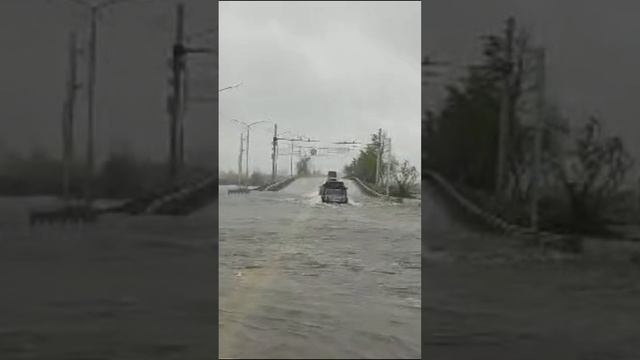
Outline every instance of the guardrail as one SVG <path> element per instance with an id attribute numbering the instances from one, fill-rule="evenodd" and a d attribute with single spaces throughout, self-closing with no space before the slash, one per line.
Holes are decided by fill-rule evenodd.
<path id="1" fill-rule="evenodd" d="M 362 192 L 369 196 L 374 197 L 388 199 L 392 201 L 399 202 L 412 201 L 416 201 L 421 202 L 421 199 L 409 198 L 405 198 L 393 196 L 387 196 L 386 194 L 382 194 L 373 189 L 357 177 L 347 177 L 344 179 L 349 179 L 355 182 L 357 186 L 361 189 Z"/>
<path id="2" fill-rule="evenodd" d="M 201 208 L 217 198 L 218 192 L 217 181 L 217 177 L 214 177 L 198 184 L 189 191 L 183 193 L 178 197 L 171 200 L 163 204 L 155 210 L 155 214 L 170 215 L 188 215 Z"/>
<path id="3" fill-rule="evenodd" d="M 556 248 L 563 249 L 567 246 L 572 248 L 577 245 L 573 244 L 576 236 L 568 235 L 563 235 L 549 232 L 541 231 L 536 232 L 535 230 L 517 225 L 511 224 L 504 220 L 482 209 L 459 193 L 452 184 L 435 171 L 425 169 L 424 174 L 452 199 L 458 203 L 462 208 L 479 219 L 492 228 L 505 234 L 533 238 L 544 247 Z"/>
<path id="4" fill-rule="evenodd" d="M 356 184 L 361 190 L 363 192 L 367 195 L 374 197 L 386 197 L 386 195 L 381 194 L 376 191 L 368 186 L 362 181 L 358 178 L 354 176 L 352 177 L 347 177 L 344 179 L 348 179 L 354 181 Z"/>
<path id="5" fill-rule="evenodd" d="M 213 174 L 205 177 L 199 176 L 199 178 L 188 182 L 183 180 L 177 185 L 166 187 L 145 193 L 141 196 L 128 200 L 122 204 L 110 207 L 104 212 L 121 213 L 126 213 L 132 215 L 144 214 L 148 208 L 172 196 L 181 192 L 186 188 L 190 188 L 199 183 L 215 177 Z"/>
<path id="6" fill-rule="evenodd" d="M 439 174 L 434 171 L 429 170 L 425 170 L 424 174 L 429 178 L 451 198 L 457 202 L 460 206 L 468 212 L 482 219 L 487 224 L 496 229 L 509 233 L 517 232 L 523 234 L 532 234 L 533 230 L 531 229 L 511 224 L 504 220 L 482 209 L 459 193 L 452 184 L 445 179 Z"/>
<path id="7" fill-rule="evenodd" d="M 168 214 L 177 213 L 182 213 L 185 212 L 177 208 L 185 207 L 181 205 L 176 206 L 175 203 L 185 203 L 190 201 L 195 203 L 194 194 L 196 195 L 217 184 L 217 175 L 215 175 L 193 183 L 177 191 L 169 193 L 155 200 L 145 208 L 144 213 L 148 214 L 157 213 L 164 213 Z M 207 196 L 203 196 L 201 203 L 203 203 L 209 200 L 208 191 Z M 191 208 L 193 206 L 187 206 L 187 208 Z M 170 211 L 166 209 L 170 207 Z M 215 193 L 217 195 L 217 189 Z"/>
<path id="8" fill-rule="evenodd" d="M 92 207 L 88 205 L 65 205 L 60 207 L 47 209 L 29 209 L 29 225 L 34 226 L 40 224 L 50 224 L 59 223 L 63 224 L 72 223 L 92 223 L 97 221 L 99 216 L 103 211 Z"/>
<path id="9" fill-rule="evenodd" d="M 559 234 L 543 231 L 536 232 L 529 228 L 511 224 L 481 209 L 463 196 L 445 179 L 434 171 L 424 171 L 425 175 L 469 212 L 474 214 L 491 226 L 502 231 L 506 234 L 518 236 L 530 240 L 530 244 L 541 246 L 543 250 L 549 250 L 567 253 L 581 253 L 601 256 L 638 263 L 640 256 L 640 243 L 623 239 L 606 240 L 573 234 Z"/>
<path id="10" fill-rule="evenodd" d="M 293 176 L 275 183 L 267 186 L 262 190 L 260 191 L 279 191 L 289 185 L 298 178 L 297 176 Z"/>

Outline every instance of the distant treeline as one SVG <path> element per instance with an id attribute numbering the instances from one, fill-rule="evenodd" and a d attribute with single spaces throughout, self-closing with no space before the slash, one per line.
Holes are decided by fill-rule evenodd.
<path id="1" fill-rule="evenodd" d="M 380 172 L 382 179 L 388 179 L 389 191 L 389 195 L 397 197 L 412 198 L 420 191 L 418 180 L 419 180 L 419 171 L 406 160 L 401 163 L 393 157 L 386 159 L 383 157 L 380 161 Z M 351 163 L 345 166 L 343 170 L 346 175 L 357 177 L 366 183 L 378 192 L 383 194 L 387 191 L 385 183 L 376 185 L 376 170 L 378 159 L 378 154 L 381 142 L 385 142 L 384 138 L 375 133 L 371 135 L 371 142 L 353 159 Z"/>
<path id="2" fill-rule="evenodd" d="M 261 186 L 266 185 L 271 183 L 271 174 L 267 174 L 259 171 L 254 171 L 249 177 L 248 179 L 244 178 L 242 179 L 243 185 L 254 186 Z M 239 181 L 238 172 L 228 171 L 226 172 L 219 172 L 219 185 L 237 185 Z M 285 177 L 278 174 L 277 181 Z"/>
<path id="3" fill-rule="evenodd" d="M 93 196 L 104 198 L 129 198 L 139 196 L 145 192 L 168 186 L 168 168 L 166 163 L 156 162 L 140 159 L 128 153 L 113 153 L 99 167 L 95 169 L 92 190 Z M 32 151 L 31 155 L 24 156 L 13 153 L 5 154 L 0 160 L 0 196 L 60 195 L 63 190 L 63 164 L 61 160 L 52 157 L 44 151 Z M 72 196 L 79 197 L 83 194 L 85 183 L 85 162 L 76 161 L 72 166 L 70 177 L 70 192 Z M 184 172 L 186 177 L 207 174 L 207 170 L 194 167 L 187 167 Z"/>

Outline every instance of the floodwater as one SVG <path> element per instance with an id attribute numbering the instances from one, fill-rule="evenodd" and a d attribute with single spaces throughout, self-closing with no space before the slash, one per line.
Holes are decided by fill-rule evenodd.
<path id="1" fill-rule="evenodd" d="M 623 360 L 640 359 L 640 321 L 640 266 L 599 254 L 585 254 L 570 256 L 543 252 L 538 249 L 522 247 L 517 239 L 474 230 L 450 212 L 432 189 L 425 186 L 422 197 L 429 200 L 423 208 L 424 274 L 424 296 L 422 300 L 423 346 L 423 358 L 455 360 L 480 359 L 546 359 Z"/>
<path id="2" fill-rule="evenodd" d="M 0 198 L 0 283 L 2 287 L 0 299 L 0 359 L 64 359 L 68 360 L 91 359 L 212 359 L 218 350 L 214 341 L 217 328 L 216 256 L 217 226 L 217 208 L 215 204 L 187 217 L 109 215 L 101 217 L 97 223 L 80 225 L 45 225 L 28 228 L 27 211 L 30 207 L 49 206 L 55 202 L 49 198 Z"/>
<path id="3" fill-rule="evenodd" d="M 399 204 L 365 197 L 352 182 L 347 181 L 350 205 L 323 204 L 317 194 L 323 178 L 306 178 L 298 180 L 279 192 L 253 192 L 249 194 L 227 194 L 228 186 L 220 189 L 220 228 L 219 263 L 220 329 L 220 358 L 420 358 L 420 309 L 421 305 L 420 206 L 418 202 Z"/>

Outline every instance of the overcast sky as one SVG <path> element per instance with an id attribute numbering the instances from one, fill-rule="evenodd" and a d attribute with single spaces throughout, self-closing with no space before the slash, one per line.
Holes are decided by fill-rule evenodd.
<path id="1" fill-rule="evenodd" d="M 380 126 L 390 131 L 396 156 L 417 163 L 419 114 L 414 99 L 419 90 L 419 67 L 420 20 L 418 4 L 333 2 L 324 7 L 309 3 L 301 5 L 246 5 L 220 2 L 221 10 L 220 86 L 243 81 L 241 88 L 220 93 L 221 167 L 236 169 L 240 128 L 225 120 L 233 116 L 248 121 L 268 119 L 279 123 L 282 128 L 322 139 L 365 139 Z M 640 131 L 640 108 L 636 105 L 640 87 L 637 65 L 640 61 L 639 23 L 640 4 L 632 0 L 604 3 L 594 0 L 430 0 L 422 6 L 423 51 L 461 65 L 477 60 L 479 53 L 477 35 L 501 30 L 505 17 L 514 13 L 548 49 L 548 79 L 550 96 L 576 121 L 591 113 L 601 113 L 610 132 L 621 135 L 636 157 L 640 160 L 640 143 L 635 140 Z M 100 23 L 97 101 L 98 156 L 128 144 L 139 153 L 164 160 L 167 153 L 167 114 L 165 110 L 168 69 L 166 63 L 173 37 L 174 9 L 172 0 L 140 0 L 140 4 L 122 4 L 105 11 Z M 0 5 L 0 42 L 4 47 L 0 70 L 3 85 L 0 89 L 0 145 L 23 150 L 39 145 L 50 151 L 59 151 L 59 124 L 67 62 L 66 53 L 68 30 L 75 28 L 86 45 L 87 13 L 63 0 L 1 0 Z M 193 104 L 187 119 L 188 149 L 209 153 L 205 159 L 215 161 L 215 104 Z M 186 0 L 188 33 L 210 28 L 217 21 L 216 3 L 209 0 Z M 252 138 L 252 156 L 261 170 L 269 171 L 269 126 L 262 125 Z M 205 57 L 192 60 L 192 69 L 210 80 L 200 82 L 197 92 L 204 95 L 215 93 L 215 58 Z M 78 101 L 78 147 L 84 146 L 85 92 L 80 90 Z M 204 37 L 199 44 L 206 45 L 212 39 Z M 81 81 L 87 69 L 81 66 Z M 288 165 L 282 158 L 281 169 Z M 431 97 L 431 89 L 422 96 Z"/>
<path id="2" fill-rule="evenodd" d="M 383 127 L 392 139 L 392 151 L 399 160 L 407 160 L 420 168 L 420 61 L 421 57 L 420 2 L 333 2 L 220 2 L 220 50 L 219 65 L 220 87 L 242 82 L 241 87 L 220 93 L 220 170 L 237 170 L 241 127 L 230 120 L 234 118 L 248 122 L 267 120 L 278 124 L 280 132 L 288 130 L 293 133 L 328 142 L 350 140 L 369 142 L 371 134 Z M 274 125 L 268 123 L 255 126 L 250 139 L 250 167 L 267 172 L 271 170 L 271 139 Z M 335 169 L 339 171 L 357 152 L 346 156 L 314 158 L 313 163 L 317 169 Z M 281 157 L 278 166 L 280 170 L 289 170 L 289 157 Z M 282 142 L 280 152 L 285 154 L 288 143 Z"/>
<path id="3" fill-rule="evenodd" d="M 127 145 L 139 155 L 165 160 L 168 153 L 168 116 L 166 109 L 169 70 L 167 63 L 174 37 L 176 0 L 133 0 L 104 9 L 99 24 L 96 99 L 96 155 L 101 158 Z M 80 45 L 86 48 L 89 12 L 68 0 L 1 0 L 0 5 L 0 42 L 4 48 L 0 73 L 3 84 L 0 88 L 0 142 L 11 149 L 26 150 L 39 146 L 57 156 L 60 146 L 60 120 L 67 68 L 67 49 L 68 31 L 77 29 Z M 216 104 L 199 104 L 192 106 L 186 120 L 187 151 L 207 153 L 206 162 L 215 163 Z M 208 0 L 186 0 L 186 34 L 199 32 L 216 26 L 217 19 L 216 2 Z M 209 79 L 208 89 L 203 89 L 206 83 L 200 82 L 200 95 L 215 95 L 217 86 L 215 76 L 215 56 L 200 56 L 190 61 L 194 73 Z M 84 88 L 79 91 L 76 112 L 76 147 L 80 157 L 84 154 L 86 138 L 86 92 Z M 79 60 L 79 76 L 81 83 L 86 80 L 86 57 Z M 210 37 L 202 37 L 193 45 L 210 46 L 217 36 L 214 32 Z"/>

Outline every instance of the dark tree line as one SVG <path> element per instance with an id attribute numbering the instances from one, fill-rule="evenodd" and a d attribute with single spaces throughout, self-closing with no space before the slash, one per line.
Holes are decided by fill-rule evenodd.
<path id="1" fill-rule="evenodd" d="M 576 222 L 588 226 L 600 222 L 609 200 L 615 197 L 629 170 L 633 164 L 633 160 L 626 150 L 620 138 L 616 136 L 604 136 L 600 121 L 593 116 L 582 129 L 576 140 L 575 160 L 569 168 L 565 167 L 559 167 L 557 173 L 566 190 Z"/>
<path id="2" fill-rule="evenodd" d="M 427 112 L 424 118 L 423 148 L 426 154 L 425 165 L 441 172 L 450 179 L 464 183 L 475 188 L 492 191 L 496 185 L 500 115 L 502 108 L 506 106 L 507 118 L 507 145 L 506 167 L 515 188 L 519 188 L 519 184 L 530 132 L 528 128 L 522 125 L 521 115 L 527 113 L 522 100 L 530 85 L 531 71 L 528 61 L 529 35 L 523 30 L 517 29 L 514 24 L 509 25 L 510 19 L 505 33 L 500 35 L 489 35 L 481 38 L 483 50 L 481 63 L 467 67 L 466 73 L 458 83 L 448 85 L 444 108 L 439 113 Z M 506 90 L 506 103 L 502 97 Z"/>
<path id="3" fill-rule="evenodd" d="M 259 171 L 255 171 L 250 174 L 248 181 L 247 179 L 243 179 L 243 184 L 250 186 L 261 186 L 266 185 L 271 183 L 271 174 L 267 174 Z M 238 173 L 233 171 L 226 172 L 219 173 L 219 185 L 238 185 Z"/>
<path id="4" fill-rule="evenodd" d="M 508 19 L 506 32 L 481 37 L 482 55 L 480 63 L 467 67 L 465 75 L 455 83 L 448 85 L 443 106 L 440 111 L 427 111 L 423 118 L 423 165 L 440 173 L 456 185 L 486 194 L 495 194 L 501 110 L 507 112 L 505 188 L 506 199 L 494 199 L 503 203 L 503 213 L 510 215 L 505 203 L 517 203 L 521 210 L 527 209 L 532 187 L 531 176 L 533 162 L 534 134 L 530 119 L 535 113 L 531 100 L 536 94 L 531 55 L 531 39 L 527 32 L 517 27 L 513 19 Z M 548 189 L 558 186 L 563 193 L 549 195 L 568 199 L 569 209 L 572 214 L 572 226 L 582 223 L 598 223 L 606 206 L 619 190 L 632 163 L 631 159 L 619 137 L 606 137 L 602 132 L 600 119 L 592 118 L 577 133 L 572 134 L 559 108 L 549 102 L 543 110 L 542 152 L 543 183 Z M 568 158 L 573 160 L 577 173 L 570 181 L 565 164 Z M 427 59 L 422 64 L 427 69 L 432 62 Z M 565 151 L 565 147 L 573 148 L 572 152 Z"/>
<path id="5" fill-rule="evenodd" d="M 390 195 L 401 197 L 410 197 L 418 190 L 417 183 L 419 177 L 418 170 L 407 161 L 404 161 L 401 165 L 393 156 L 386 159 L 382 158 L 380 162 L 380 171 L 385 179 L 388 171 L 390 180 L 389 188 Z M 355 158 L 343 170 L 347 176 L 354 176 L 376 188 L 376 166 L 381 142 L 385 142 L 379 135 L 374 133 L 371 137 L 371 142 L 365 146 Z M 384 188 L 380 187 L 376 189 L 380 192 L 385 192 Z"/>
<path id="6" fill-rule="evenodd" d="M 130 198 L 139 196 L 144 193 L 168 186 L 168 173 L 166 163 L 147 160 L 137 158 L 127 151 L 111 153 L 96 171 L 93 178 L 93 190 L 94 196 L 106 198 Z M 44 195 L 61 196 L 63 188 L 62 182 L 63 166 L 62 161 L 49 155 L 45 150 L 35 149 L 29 155 L 25 156 L 7 151 L 0 160 L 0 194 L 7 196 Z M 75 197 L 82 197 L 86 179 L 84 161 L 77 161 L 72 164 L 71 169 L 70 194 Z M 201 176 L 210 172 L 206 170 L 191 166 L 186 166 L 183 177 Z"/>
<path id="7" fill-rule="evenodd" d="M 381 140 L 378 134 L 372 134 L 370 143 L 366 145 L 364 149 L 360 150 L 359 155 L 353 159 L 351 163 L 344 168 L 344 173 L 350 176 L 354 176 L 369 184 L 376 184 L 376 166 L 378 155 L 378 150 L 380 147 Z M 391 165 L 395 167 L 395 163 Z"/>

